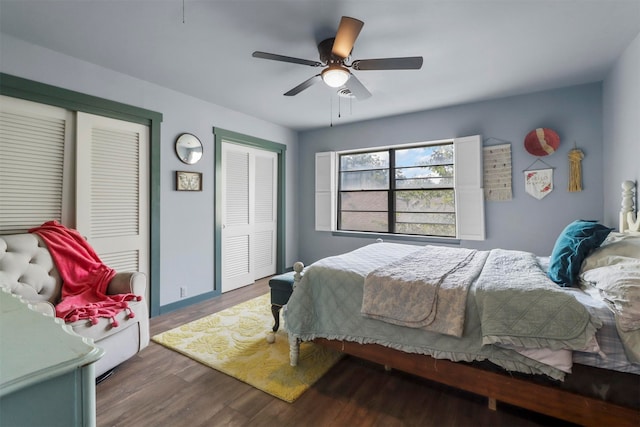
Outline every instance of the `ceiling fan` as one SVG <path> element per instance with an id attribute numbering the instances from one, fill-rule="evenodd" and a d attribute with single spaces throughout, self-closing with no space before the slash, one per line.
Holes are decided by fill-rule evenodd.
<path id="1" fill-rule="evenodd" d="M 422 56 L 357 60 L 347 63 L 356 39 L 365 23 L 352 17 L 342 16 L 335 38 L 326 39 L 318 44 L 320 62 L 258 51 L 253 52 L 252 57 L 318 67 L 325 67 L 320 73 L 308 79 L 284 94 L 286 96 L 294 96 L 321 80 L 330 87 L 335 88 L 346 87 L 356 99 L 361 100 L 369 98 L 371 94 L 349 69 L 360 70 L 402 70 L 421 69 L 423 62 Z"/>

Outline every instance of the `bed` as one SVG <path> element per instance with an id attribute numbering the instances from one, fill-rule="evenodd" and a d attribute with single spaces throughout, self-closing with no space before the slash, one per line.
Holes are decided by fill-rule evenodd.
<path id="1" fill-rule="evenodd" d="M 640 418 L 640 235 L 633 205 L 633 188 L 627 181 L 623 186 L 623 200 L 618 233 L 592 221 L 574 221 L 561 233 L 550 257 L 539 257 L 525 252 L 496 249 L 487 251 L 378 242 L 345 254 L 323 259 L 307 267 L 297 262 L 294 291 L 284 310 L 285 324 L 289 335 L 291 365 L 296 366 L 300 342 L 312 341 L 379 364 L 487 397 L 490 409 L 496 409 L 497 402 L 503 402 L 583 425 L 637 425 Z"/>

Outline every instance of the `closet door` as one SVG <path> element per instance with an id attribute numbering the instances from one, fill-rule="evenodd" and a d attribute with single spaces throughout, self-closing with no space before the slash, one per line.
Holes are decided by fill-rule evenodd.
<path id="1" fill-rule="evenodd" d="M 253 250 L 255 255 L 254 260 L 254 278 L 257 279 L 276 274 L 277 223 L 277 153 L 260 150 L 253 150 L 255 167 L 253 180 L 255 184 L 254 209 L 254 229 Z"/>
<path id="2" fill-rule="evenodd" d="M 22 233 L 47 221 L 56 220 L 66 225 L 73 223 L 73 210 L 71 204 L 73 187 L 72 178 L 73 159 L 70 154 L 73 149 L 73 113 L 64 109 L 4 96 L 0 96 L 0 234 Z"/>
<path id="3" fill-rule="evenodd" d="M 149 274 L 149 172 L 148 168 L 149 136 L 148 126 L 77 112 L 76 187 L 76 222 L 78 231 L 84 235 L 105 263 L 118 271 L 139 271 Z"/>
<path id="4" fill-rule="evenodd" d="M 223 179 L 222 212 L 222 284 L 221 291 L 226 292 L 253 283 L 255 279 L 275 274 L 276 270 L 277 220 L 277 154 L 240 145 L 224 142 L 222 148 L 222 175 Z"/>
<path id="5" fill-rule="evenodd" d="M 251 247 L 252 243 L 252 219 L 253 205 L 250 195 L 251 190 L 250 171 L 252 164 L 248 150 L 243 147 L 228 143 L 224 143 L 222 149 L 223 203 L 222 210 L 222 279 L 221 292 L 226 292 L 250 284 L 254 282 L 253 260 Z"/>

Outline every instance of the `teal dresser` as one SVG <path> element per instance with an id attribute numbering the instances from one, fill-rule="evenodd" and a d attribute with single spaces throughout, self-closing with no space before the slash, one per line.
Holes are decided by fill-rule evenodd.
<path id="1" fill-rule="evenodd" d="M 79 336 L 66 327 L 62 321 L 35 311 L 23 301 L 0 288 L 0 427 L 46 426 L 50 427 L 95 426 L 96 421 L 94 364 L 103 354 L 103 350 L 93 345 L 91 341 Z"/>

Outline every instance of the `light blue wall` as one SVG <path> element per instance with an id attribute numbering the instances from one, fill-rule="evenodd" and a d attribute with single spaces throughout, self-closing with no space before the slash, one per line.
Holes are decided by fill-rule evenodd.
<path id="1" fill-rule="evenodd" d="M 160 305 L 164 306 L 180 299 L 180 286 L 186 286 L 189 298 L 213 291 L 214 277 L 214 150 L 213 127 L 218 127 L 287 145 L 287 194 L 292 195 L 297 193 L 296 174 L 297 134 L 290 130 L 202 100 L 80 60 L 1 34 L 0 41 L 0 71 L 20 77 L 162 113 L 161 138 L 161 158 Z M 192 166 L 181 163 L 175 154 L 174 143 L 177 136 L 184 132 L 194 133 L 204 144 L 204 155 L 199 163 Z M 295 197 L 287 196 L 286 265 L 290 267 L 297 258 L 296 205 Z M 203 173 L 203 191 L 198 193 L 174 191 L 175 170 L 199 171 Z"/>
<path id="2" fill-rule="evenodd" d="M 604 136 L 603 140 L 604 183 L 604 216 L 606 223 L 612 226 L 618 226 L 621 191 L 621 182 L 627 180 L 640 181 L 640 34 L 637 36 L 618 59 L 608 74 L 603 85 L 603 122 Z"/>
<path id="3" fill-rule="evenodd" d="M 463 242 L 465 246 L 483 248 L 498 247 L 527 250 L 540 254 L 548 254 L 558 233 L 567 223 L 576 218 L 604 219 L 608 226 L 616 226 L 621 179 L 640 179 L 639 143 L 637 124 L 640 117 L 640 35 L 635 39 L 608 74 L 603 86 L 592 84 L 508 98 L 305 132 L 299 135 L 288 129 L 31 44 L 2 34 L 0 38 L 0 71 L 49 84 L 125 103 L 163 113 L 161 168 L 161 306 L 178 301 L 180 284 L 188 286 L 190 297 L 210 291 L 213 283 L 213 137 L 210 129 L 215 126 L 287 145 L 287 235 L 286 266 L 301 258 L 306 263 L 369 243 L 371 239 L 347 238 L 314 231 L 314 152 L 347 149 L 431 140 L 478 134 L 512 142 L 513 166 L 513 201 L 487 203 L 487 240 L 481 243 Z M 535 159 L 523 150 L 522 141 L 527 132 L 539 126 L 554 128 L 560 135 L 562 143 L 558 152 L 543 159 L 556 168 L 554 193 L 539 201 L 525 194 L 522 172 Z M 193 132 L 203 140 L 205 147 L 204 159 L 197 166 L 186 166 L 179 162 L 173 151 L 174 138 L 181 132 Z M 583 164 L 584 191 L 579 194 L 566 192 L 568 168 L 567 153 L 574 141 L 586 154 Z M 173 172 L 181 169 L 203 171 L 205 179 L 203 194 L 173 192 Z M 486 144 L 498 144 L 493 139 Z"/>
<path id="4" fill-rule="evenodd" d="M 448 108 L 304 132 L 299 136 L 299 252 L 302 261 L 307 264 L 325 256 L 343 252 L 374 241 L 370 239 L 334 236 L 330 232 L 314 232 L 314 153 L 324 151 L 350 149 L 434 140 L 477 134 L 482 134 L 487 146 L 500 143 L 488 137 L 512 142 L 513 201 L 486 202 L 486 240 L 482 242 L 463 241 L 462 246 L 486 249 L 497 247 L 530 251 L 542 255 L 550 253 L 557 236 L 567 223 L 579 218 L 601 220 L 603 215 L 602 124 L 602 92 L 600 84 L 591 84 L 465 105 Z M 562 140 L 558 152 L 543 159 L 554 168 L 554 192 L 539 201 L 525 193 L 523 172 L 536 158 L 524 151 L 523 142 L 526 133 L 538 127 L 547 127 L 555 130 Z M 575 144 L 584 151 L 585 157 L 582 163 L 584 192 L 568 193 L 568 152 Z M 534 168 L 545 168 L 539 162 Z M 375 102 L 375 96 L 366 102 Z"/>

